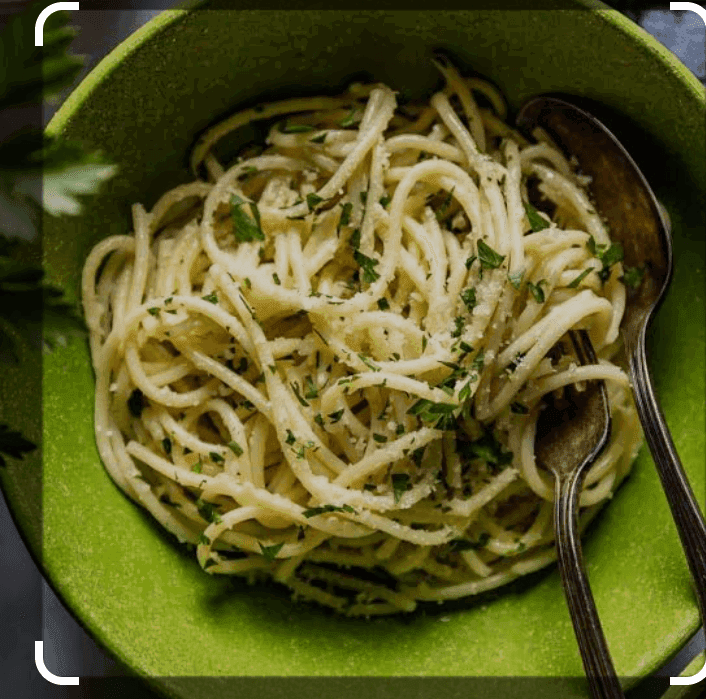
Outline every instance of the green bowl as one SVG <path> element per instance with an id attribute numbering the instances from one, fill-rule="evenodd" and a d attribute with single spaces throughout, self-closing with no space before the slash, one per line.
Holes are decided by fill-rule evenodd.
<path id="1" fill-rule="evenodd" d="M 703 232 L 706 173 L 703 87 L 673 56 L 633 23 L 601 4 L 565 0 L 542 10 L 473 10 L 422 12 L 377 11 L 368 0 L 356 11 L 224 11 L 212 4 L 161 14 L 113 51 L 79 86 L 52 120 L 49 130 L 102 149 L 120 168 L 120 173 L 78 218 L 47 219 L 44 228 L 44 261 L 50 278 L 77 299 L 81 266 L 91 247 L 105 235 L 129 232 L 129 206 L 137 200 L 149 208 L 166 189 L 188 180 L 187 155 L 200 131 L 238 107 L 284 96 L 338 92 L 352 80 L 367 76 L 417 96 L 427 95 L 440 81 L 429 60 L 432 49 L 444 48 L 465 71 L 475 71 L 497 83 L 514 109 L 530 96 L 546 92 L 570 93 L 599 102 L 608 121 L 628 141 L 673 219 L 676 264 L 673 285 L 650 333 L 651 364 L 658 393 L 677 448 L 700 502 L 704 494 L 704 263 Z M 250 587 L 225 577 L 210 577 L 111 482 L 100 462 L 93 435 L 93 378 L 87 342 L 76 338 L 43 359 L 43 425 L 27 399 L 14 407 L 14 420 L 43 441 L 42 461 L 12 462 L 0 475 L 12 510 L 45 575 L 89 633 L 130 668 L 170 696 L 214 697 L 224 676 L 237 676 L 255 697 L 283 696 L 280 677 L 291 678 L 288 696 L 360 693 L 362 684 L 339 678 L 396 677 L 375 685 L 380 696 L 460 696 L 587 697 L 582 668 L 556 568 L 471 606 L 370 621 L 340 618 L 311 607 L 294 606 L 279 587 Z M 656 670 L 699 626 L 690 577 L 653 463 L 644 448 L 630 477 L 591 529 L 585 548 L 588 573 L 618 673 L 630 684 Z M 340 679 L 328 686 L 293 681 L 305 676 Z M 22 396 L 19 372 L 8 380 Z M 36 493 L 41 473 L 42 504 L 27 494 Z M 469 677 L 530 679 L 468 681 Z"/>

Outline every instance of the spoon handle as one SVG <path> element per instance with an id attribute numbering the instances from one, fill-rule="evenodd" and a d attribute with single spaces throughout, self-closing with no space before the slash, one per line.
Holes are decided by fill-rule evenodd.
<path id="1" fill-rule="evenodd" d="M 706 622 L 706 525 L 677 453 L 665 420 L 655 395 L 648 367 L 643 332 L 631 356 L 630 369 L 636 406 L 646 439 L 662 483 L 682 544 L 695 585 L 702 622 Z"/>
<path id="2" fill-rule="evenodd" d="M 582 470 L 566 473 L 556 473 L 554 516 L 556 541 L 564 544 L 557 546 L 558 564 L 564 587 L 565 594 L 591 694 L 593 699 L 625 699 L 614 668 L 585 570 L 578 531 L 578 518 L 579 500 L 583 475 Z"/>

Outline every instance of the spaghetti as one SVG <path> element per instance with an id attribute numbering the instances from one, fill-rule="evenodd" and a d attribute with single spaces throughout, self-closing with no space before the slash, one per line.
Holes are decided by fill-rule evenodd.
<path id="1" fill-rule="evenodd" d="M 544 394 L 594 378 L 607 381 L 613 422 L 612 441 L 587 475 L 581 500 L 584 525 L 628 473 L 641 439 L 625 373 L 613 362 L 626 295 L 619 252 L 589 201 L 586 182 L 542 132 L 533 145 L 505 124 L 505 103 L 491 84 L 463 77 L 445 61 L 438 64 L 447 84 L 426 103 L 397 104 L 395 93 L 384 85 L 354 85 L 343 96 L 288 100 L 242 111 L 206 133 L 193 152 L 192 167 L 208 176 L 165 193 L 149 213 L 139 203 L 133 207 L 134 234 L 106 238 L 88 255 L 83 274 L 83 299 L 96 377 L 95 429 L 100 455 L 113 481 L 181 541 L 195 546 L 199 564 L 209 572 L 277 580 L 295 594 L 351 616 L 413 611 L 419 600 L 449 600 L 495 588 L 554 561 L 552 517 L 553 482 L 534 456 L 534 433 Z M 212 150 L 222 137 L 253 121 L 276 119 L 263 152 L 250 151 L 226 168 Z M 580 367 L 565 349 L 568 330 L 587 327 L 600 362 Z M 542 213 L 529 202 L 543 196 Z"/>

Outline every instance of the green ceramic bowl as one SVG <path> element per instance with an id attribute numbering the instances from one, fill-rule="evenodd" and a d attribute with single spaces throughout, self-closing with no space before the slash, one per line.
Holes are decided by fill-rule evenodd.
<path id="1" fill-rule="evenodd" d="M 704 495 L 704 305 L 703 194 L 706 189 L 704 118 L 706 102 L 701 85 L 675 58 L 638 27 L 605 6 L 566 0 L 545 10 L 474 10 L 472 0 L 464 11 L 400 12 L 373 9 L 377 3 L 365 1 L 357 11 L 223 11 L 210 4 L 160 15 L 117 48 L 83 82 L 54 117 L 49 130 L 103 149 L 121 168 L 103 196 L 89 200 L 84 216 L 45 222 L 44 258 L 49 277 L 77 298 L 81 265 L 91 247 L 105 235 L 129 231 L 129 205 L 138 200 L 150 208 L 162 192 L 189 179 L 186 154 L 205 127 L 242 105 L 285 96 L 338 92 L 352 79 L 366 75 L 417 96 L 427 95 L 440 81 L 429 60 L 432 49 L 444 48 L 464 70 L 487 76 L 500 87 L 514 108 L 538 92 L 565 92 L 603 104 L 609 123 L 625 136 L 673 218 L 676 266 L 672 288 L 651 332 L 651 363 L 659 396 L 676 445 L 701 503 Z M 102 467 L 93 437 L 93 378 L 86 341 L 76 339 L 43 359 L 43 434 L 28 401 L 19 400 L 14 417 L 43 442 L 43 462 L 12 463 L 0 476 L 17 521 L 51 584 L 94 637 L 131 668 L 173 697 L 213 697 L 221 677 L 398 677 L 376 687 L 380 696 L 505 696 L 578 698 L 588 696 L 582 678 L 582 669 L 556 569 L 470 608 L 371 621 L 342 619 L 310 607 L 294 606 L 278 588 L 250 588 L 226 578 L 209 576 L 112 483 Z M 696 630 L 699 618 L 687 568 L 651 458 L 643 449 L 632 474 L 593 527 L 585 547 L 588 573 L 618 672 L 630 684 L 652 672 Z M 284 696 L 284 681 L 242 680 L 240 696 Z M 307 682 L 286 684 L 289 697 L 333 694 Z M 553 681 L 469 682 L 462 677 L 560 678 Z M 339 696 L 365 691 L 351 679 L 331 686 Z M 43 474 L 41 506 L 28 495 Z M 405 684 L 404 677 L 421 677 L 420 684 Z M 19 373 L 12 381 L 22 395 Z"/>

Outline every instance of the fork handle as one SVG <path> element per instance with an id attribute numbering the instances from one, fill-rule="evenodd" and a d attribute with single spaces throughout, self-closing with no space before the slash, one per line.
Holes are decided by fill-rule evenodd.
<path id="1" fill-rule="evenodd" d="M 579 498 L 584 474 L 580 471 L 571 473 L 557 473 L 555 481 L 554 520 L 556 541 L 566 541 L 566 546 L 557 546 L 559 570 L 562 578 L 566 598 L 592 698 L 597 699 L 624 699 L 624 695 L 615 671 L 585 570 L 578 531 Z"/>
<path id="2" fill-rule="evenodd" d="M 696 588 L 695 592 L 700 610 L 702 623 L 706 623 L 706 525 L 675 448 L 667 425 L 655 395 L 648 366 L 643 332 L 631 356 L 630 369 L 636 406 L 646 439 L 662 483 Z"/>

